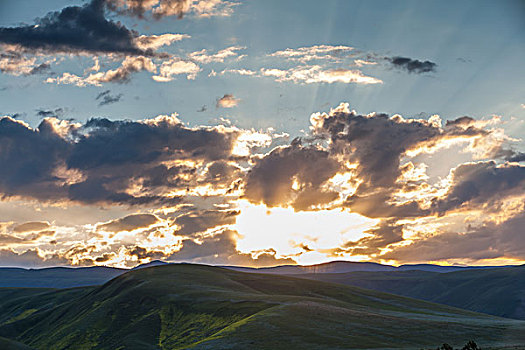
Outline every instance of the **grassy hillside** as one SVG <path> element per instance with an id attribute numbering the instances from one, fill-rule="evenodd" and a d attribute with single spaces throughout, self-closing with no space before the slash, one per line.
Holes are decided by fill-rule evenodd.
<path id="1" fill-rule="evenodd" d="M 15 341 L 6 338 L 0 337 L 0 349 L 5 350 L 31 350 L 31 348 L 25 345 Z"/>
<path id="2" fill-rule="evenodd" d="M 525 266 L 518 266 L 494 269 L 483 269 L 469 270 L 445 273 L 437 273 L 418 271 L 394 272 L 357 272 L 338 274 L 301 274 L 301 278 L 309 278 L 322 281 L 339 283 L 387 292 L 430 301 L 490 314 L 498 316 L 520 319 L 525 319 Z"/>
<path id="3" fill-rule="evenodd" d="M 473 338 L 481 345 L 492 346 L 525 344 L 525 322 L 497 318 L 427 302 L 342 285 L 283 276 L 243 273 L 215 267 L 196 265 L 167 265 L 132 271 L 118 277 L 100 287 L 58 290 L 2 290 L 0 337 L 8 337 L 37 349 L 188 349 L 342 349 L 435 347 L 445 341 L 458 347 Z"/>

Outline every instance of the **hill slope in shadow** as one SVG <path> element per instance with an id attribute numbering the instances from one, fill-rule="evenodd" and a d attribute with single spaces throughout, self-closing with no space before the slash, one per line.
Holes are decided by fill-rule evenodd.
<path id="1" fill-rule="evenodd" d="M 466 270 L 446 273 L 437 273 L 421 271 L 385 272 L 359 272 L 324 274 L 302 274 L 297 276 L 328 282 L 338 283 L 386 292 L 425 300 L 498 316 L 525 320 L 525 266 L 503 268 Z"/>
<path id="2" fill-rule="evenodd" d="M 18 341 L 36 349 L 189 349 L 345 349 L 434 347 L 444 342 L 459 346 L 472 339 L 485 346 L 525 344 L 525 322 L 499 318 L 394 295 L 336 284 L 292 277 L 238 272 L 216 267 L 185 264 L 152 267 L 128 272 L 99 287 L 54 290 L 44 289 L 0 289 L 0 336 Z"/>

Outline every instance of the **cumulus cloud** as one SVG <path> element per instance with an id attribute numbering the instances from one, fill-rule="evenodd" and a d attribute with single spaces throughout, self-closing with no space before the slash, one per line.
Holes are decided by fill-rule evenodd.
<path id="1" fill-rule="evenodd" d="M 443 197 L 437 198 L 433 201 L 433 209 L 442 214 L 447 211 L 461 208 L 465 206 L 469 209 L 490 203 L 494 203 L 494 200 L 525 192 L 525 167 L 517 164 L 504 164 L 498 165 L 493 161 L 487 161 L 485 162 L 479 162 L 462 164 L 452 170 L 450 177 L 450 185 L 447 191 Z"/>
<path id="2" fill-rule="evenodd" d="M 138 33 L 126 28 L 123 24 L 106 19 L 105 14 L 105 0 L 93 0 L 83 6 L 69 6 L 60 11 L 48 13 L 45 17 L 38 19 L 34 25 L 30 25 L 15 27 L 0 27 L 0 43 L 15 45 L 27 51 L 43 51 L 53 53 L 80 53 L 84 52 L 97 53 L 147 54 L 147 52 L 138 47 L 135 42 Z"/>
<path id="3" fill-rule="evenodd" d="M 0 143 L 7 146 L 0 148 L 0 191 L 3 197 L 17 196 L 34 198 L 45 201 L 71 200 L 86 203 L 104 203 L 141 204 L 156 202 L 177 203 L 181 199 L 168 192 L 199 185 L 198 179 L 187 176 L 199 168 L 206 169 L 207 164 L 232 157 L 237 138 L 243 133 L 237 128 L 215 127 L 186 128 L 175 116 L 163 116 L 142 121 L 112 121 L 105 119 L 92 119 L 82 125 L 50 118 L 45 118 L 35 130 L 24 123 L 8 117 L 0 118 Z"/>
<path id="4" fill-rule="evenodd" d="M 464 142 L 487 135 L 488 131 L 478 128 L 457 128 L 454 124 L 450 124 L 443 128 L 440 121 L 437 117 L 432 117 L 428 120 L 416 119 L 405 119 L 399 115 L 390 116 L 385 114 L 372 113 L 367 115 L 361 115 L 349 110 L 348 104 L 343 104 L 327 113 L 318 113 L 311 115 L 312 133 L 329 139 L 331 152 L 345 156 L 349 162 L 359 164 L 357 171 L 358 176 L 363 182 L 362 187 L 391 187 L 401 174 L 400 162 L 403 155 L 431 152 L 440 147 L 442 142 L 451 142 L 455 139 L 459 142 Z"/>
<path id="5" fill-rule="evenodd" d="M 504 161 L 518 152 L 509 153 L 511 141 L 499 128 L 499 118 L 478 120 L 464 116 L 444 122 L 437 116 L 422 119 L 375 113 L 361 115 L 343 104 L 329 112 L 311 114 L 309 134 L 290 142 L 281 140 L 271 148 L 273 131 L 265 133 L 228 126 L 186 126 L 174 115 L 136 121 L 96 118 L 80 124 L 48 116 L 35 128 L 10 117 L 0 118 L 0 196 L 10 199 L 35 199 L 43 203 L 52 202 L 62 207 L 73 205 L 123 208 L 116 214 L 95 220 L 95 224 L 72 227 L 58 227 L 55 219 L 41 215 L 0 225 L 0 240 L 5 246 L 0 259 L 44 266 L 51 263 L 77 265 L 103 264 L 129 266 L 155 259 L 221 264 L 266 265 L 293 263 L 305 256 L 325 255 L 331 257 L 366 256 L 376 261 L 389 260 L 405 262 L 459 258 L 459 250 L 438 249 L 439 244 L 456 244 L 467 251 L 466 257 L 472 259 L 524 257 L 525 249 L 515 242 L 523 220 L 525 177 L 524 166 L 517 161 Z M 322 245 L 309 238 L 277 242 L 271 250 L 267 244 L 242 238 L 240 222 L 247 204 L 258 209 L 257 213 L 286 211 L 297 215 L 344 211 L 363 224 L 353 231 L 326 238 Z M 437 179 L 426 175 L 430 155 L 450 147 L 466 153 L 473 161 L 453 165 L 449 175 Z M 480 151 L 493 159 L 474 160 Z M 466 236 L 472 237 L 473 246 L 468 250 Z M 496 239 L 489 247 L 491 231 Z M 51 221 L 54 227 L 43 227 Z"/>
<path id="6" fill-rule="evenodd" d="M 216 104 L 217 108 L 232 108 L 237 106 L 241 99 L 235 98 L 233 94 L 226 94 L 222 97 L 217 99 L 217 103 Z"/>

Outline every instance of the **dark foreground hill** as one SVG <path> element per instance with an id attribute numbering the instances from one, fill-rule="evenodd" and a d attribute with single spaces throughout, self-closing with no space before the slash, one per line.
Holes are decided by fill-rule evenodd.
<path id="1" fill-rule="evenodd" d="M 284 276 L 243 273 L 216 267 L 184 264 L 153 267 L 131 271 L 99 287 L 54 290 L 46 289 L 3 289 L 0 294 L 0 336 L 22 343 L 36 349 L 321 349 L 410 348 L 435 347 L 444 342 L 459 346 L 471 339 L 484 346 L 496 346 L 525 344 L 525 322 L 499 318 L 408 298 L 343 285 Z"/>
<path id="2" fill-rule="evenodd" d="M 445 273 L 436 273 L 421 271 L 387 272 L 356 272 L 337 274 L 301 274 L 301 278 L 306 278 L 355 286 L 421 299 L 494 315 L 525 320 L 525 266 L 518 266 L 504 268 L 467 270 Z"/>

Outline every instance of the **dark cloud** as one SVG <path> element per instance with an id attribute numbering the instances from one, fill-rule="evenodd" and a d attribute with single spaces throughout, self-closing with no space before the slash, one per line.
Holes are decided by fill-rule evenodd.
<path id="1" fill-rule="evenodd" d="M 179 226 L 179 230 L 175 233 L 184 236 L 191 236 L 195 234 L 204 232 L 210 229 L 225 225 L 230 225 L 235 223 L 236 217 L 239 213 L 238 211 L 230 210 L 226 211 L 212 210 L 206 210 L 202 211 L 194 211 L 178 216 L 175 220 L 175 224 Z"/>
<path id="2" fill-rule="evenodd" d="M 99 101 L 99 106 L 102 106 L 114 103 L 121 101 L 120 100 L 123 96 L 123 94 L 121 93 L 117 95 L 112 95 L 110 90 L 105 90 L 97 95 L 96 100 Z"/>
<path id="3" fill-rule="evenodd" d="M 5 117 L 0 120 L 0 192 L 3 197 L 22 196 L 47 201 L 71 200 L 86 203 L 118 203 L 130 205 L 140 205 L 150 203 L 174 204 L 180 202 L 180 197 L 164 194 L 173 190 L 197 185 L 197 179 L 186 176 L 195 172 L 196 167 L 207 168 L 206 164 L 232 157 L 232 150 L 240 130 L 221 127 L 188 128 L 174 117 L 161 117 L 140 122 L 128 121 L 112 121 L 105 119 L 91 119 L 82 126 L 51 118 L 44 119 L 35 130 L 25 124 L 9 117 Z M 142 184 L 140 194 L 130 194 L 128 190 L 136 184 Z M 191 159 L 191 163 L 169 166 L 164 163 Z"/>
<path id="4" fill-rule="evenodd" d="M 258 160 L 248 174 L 245 185 L 244 197 L 255 203 L 263 203 L 270 207 L 284 205 L 290 205 L 299 210 L 305 210 L 310 207 L 329 203 L 339 197 L 336 192 L 322 189 L 322 185 L 339 171 L 341 167 L 337 160 L 330 158 L 328 151 L 310 147 L 303 147 L 299 140 L 294 140 L 290 146 L 278 147 L 262 158 Z"/>
<path id="5" fill-rule="evenodd" d="M 486 162 L 470 163 L 462 164 L 453 170 L 451 178 L 451 185 L 444 197 L 435 199 L 432 205 L 432 209 L 441 214 L 454 209 L 460 209 L 467 205 L 468 209 L 491 203 L 497 200 L 513 195 L 525 193 L 525 166 L 514 164 L 497 165 L 494 161 L 488 161 Z"/>
<path id="6" fill-rule="evenodd" d="M 405 57 L 395 56 L 387 59 L 394 67 L 405 70 L 410 73 L 422 73 L 435 72 L 437 65 L 436 63 L 429 61 L 420 61 L 416 59 L 413 59 Z"/>
<path id="7" fill-rule="evenodd" d="M 0 191 L 4 197 L 8 197 L 17 195 L 21 196 L 47 200 L 56 200 L 66 195 L 64 189 L 57 183 L 59 179 L 54 172 L 62 163 L 72 146 L 55 132 L 53 127 L 48 119 L 43 120 L 38 129 L 34 130 L 28 127 L 24 123 L 8 117 L 0 119 L 0 164 Z"/>
<path id="8" fill-rule="evenodd" d="M 391 117 L 385 114 L 360 115 L 353 111 L 348 110 L 348 106 L 343 105 L 327 114 L 313 115 L 313 135 L 329 141 L 329 152 L 331 157 L 336 157 L 356 165 L 354 178 L 357 188 L 355 193 L 346 199 L 345 205 L 355 211 L 371 217 L 407 217 L 423 215 L 428 212 L 420 209 L 417 202 L 407 202 L 399 205 L 392 201 L 392 194 L 407 187 L 418 185 L 417 181 L 398 181 L 405 171 L 401 163 L 402 158 L 409 152 L 424 152 L 438 146 L 443 141 L 457 138 L 464 139 L 488 136 L 488 132 L 475 126 L 472 118 L 463 117 L 450 122 L 444 127 L 432 120 L 412 119 L 405 119 L 397 115 Z"/>
<path id="9" fill-rule="evenodd" d="M 48 118 L 50 117 L 57 118 L 62 115 L 63 115 L 64 111 L 64 109 L 62 108 L 57 108 L 53 110 L 42 109 L 38 109 L 36 112 L 37 116 L 44 118 Z"/>
<path id="10" fill-rule="evenodd" d="M 139 35 L 134 31 L 130 30 L 120 23 L 105 19 L 105 0 L 93 0 L 83 6 L 70 6 L 56 12 L 51 12 L 36 21 L 35 25 L 30 25 L 15 27 L 0 27 L 0 43 L 18 45 L 29 51 L 36 51 L 41 50 L 56 53 L 80 53 L 84 52 L 97 53 L 118 53 L 134 55 L 152 54 L 137 47 L 134 40 Z"/>
<path id="11" fill-rule="evenodd" d="M 157 250 L 149 250 L 145 248 L 138 246 L 133 246 L 135 247 L 128 248 L 127 253 L 128 255 L 136 257 L 139 261 L 141 261 L 145 259 L 157 260 L 166 258 L 167 256 L 163 251 Z"/>
<path id="12" fill-rule="evenodd" d="M 512 153 L 508 155 L 505 159 L 510 162 L 524 162 L 525 160 L 525 152 L 512 152 Z"/>
<path id="13" fill-rule="evenodd" d="M 141 228 L 147 228 L 154 224 L 160 220 L 154 215 L 150 214 L 133 214 L 125 217 L 108 222 L 104 224 L 97 225 L 97 229 L 100 229 L 111 232 L 130 231 Z"/>

